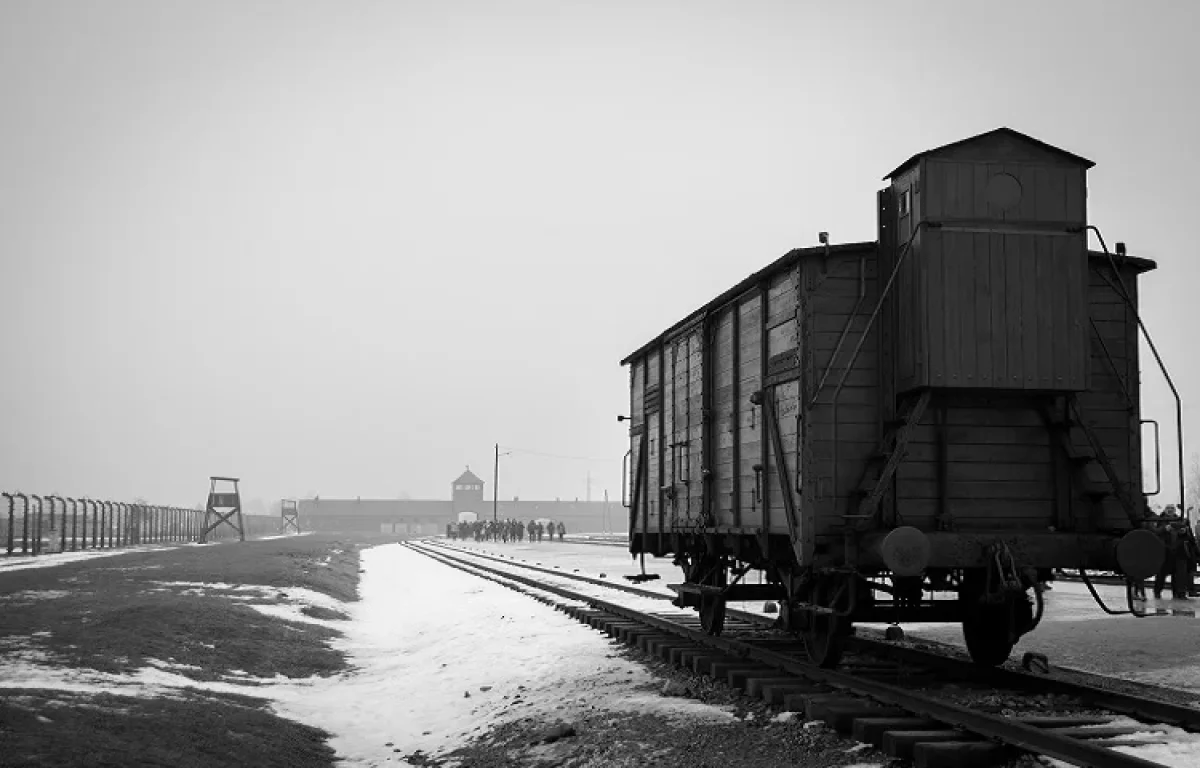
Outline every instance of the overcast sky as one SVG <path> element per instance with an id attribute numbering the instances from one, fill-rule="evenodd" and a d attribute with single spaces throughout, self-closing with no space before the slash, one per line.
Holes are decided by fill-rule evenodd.
<path id="1" fill-rule="evenodd" d="M 209 474 L 241 476 L 244 497 L 448 497 L 450 483 L 468 463 L 491 487 L 493 443 L 572 459 L 516 452 L 501 459 L 501 498 L 584 498 L 590 470 L 594 497 L 618 495 L 627 431 L 614 418 L 628 409 L 628 374 L 620 358 L 732 284 L 825 229 L 836 243 L 875 239 L 875 194 L 885 173 L 916 152 L 1005 125 L 1091 159 L 1088 215 L 1107 237 L 1162 266 L 1143 281 L 1144 317 L 1182 390 L 1193 447 L 1200 448 L 1199 367 L 1191 327 L 1200 263 L 1195 244 L 1200 3 L 1176 2 L 638 2 L 119 1 L 0 0 L 0 487 L 189 506 L 203 500 Z M 1173 405 L 1149 356 L 1144 359 L 1145 415 L 1173 423 Z"/>

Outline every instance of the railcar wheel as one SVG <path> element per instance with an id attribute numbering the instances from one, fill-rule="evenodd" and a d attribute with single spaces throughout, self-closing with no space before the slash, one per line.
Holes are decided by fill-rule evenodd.
<path id="1" fill-rule="evenodd" d="M 834 668 L 840 661 L 845 649 L 846 641 L 851 632 L 852 623 L 848 617 L 825 613 L 812 612 L 809 616 L 805 639 L 805 644 L 810 660 L 819 667 Z M 848 580 L 830 576 L 817 578 L 810 592 L 809 602 L 820 607 L 844 612 L 849 607 L 850 585 Z"/>
<path id="2" fill-rule="evenodd" d="M 726 613 L 726 604 L 723 596 L 703 596 L 700 602 L 699 615 L 702 628 L 707 634 L 715 636 L 722 634 Z M 699 571 L 704 584 L 710 586 L 725 587 L 727 583 L 727 574 L 724 562 L 719 560 L 702 561 Z"/>
<path id="3" fill-rule="evenodd" d="M 699 611 L 701 626 L 707 634 L 715 636 L 720 635 L 723 630 L 726 612 L 726 606 L 723 597 L 703 597 Z"/>
<path id="4" fill-rule="evenodd" d="M 708 556 L 695 556 L 685 567 L 685 579 L 688 583 L 714 587 L 725 587 L 727 583 L 727 564 L 723 558 Z M 701 595 L 692 599 L 687 603 L 675 603 L 691 605 L 697 609 L 702 629 L 709 635 L 720 635 L 724 627 L 726 612 L 725 597 L 717 595 Z"/>

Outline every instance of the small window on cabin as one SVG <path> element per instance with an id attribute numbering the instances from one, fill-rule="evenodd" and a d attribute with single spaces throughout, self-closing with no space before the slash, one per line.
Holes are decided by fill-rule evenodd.
<path id="1" fill-rule="evenodd" d="M 910 189 L 905 189 L 901 191 L 899 198 L 899 211 L 898 216 L 903 217 L 909 215 L 911 210 L 911 193 Z"/>

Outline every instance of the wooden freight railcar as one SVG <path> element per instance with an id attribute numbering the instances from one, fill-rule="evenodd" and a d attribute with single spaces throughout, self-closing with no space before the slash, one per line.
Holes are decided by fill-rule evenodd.
<path id="1" fill-rule="evenodd" d="M 1092 162 L 1004 128 L 919 154 L 894 171 L 878 197 L 879 241 L 798 249 L 738 284 L 621 361 L 631 368 L 630 551 L 674 558 L 684 573 L 676 604 L 696 607 L 707 632 L 720 633 L 727 600 L 777 599 L 783 625 L 803 634 L 814 662 L 834 666 L 853 622 L 961 621 L 968 650 L 979 663 L 999 664 L 1041 617 L 1039 583 L 1055 568 L 1115 570 L 1140 579 L 1155 572 L 1164 554 L 1155 536 L 1139 529 L 1144 512 L 1138 354 L 1137 281 L 1154 262 L 1087 250 L 1086 174 Z M 751 568 L 766 572 L 762 585 L 739 582 Z"/>

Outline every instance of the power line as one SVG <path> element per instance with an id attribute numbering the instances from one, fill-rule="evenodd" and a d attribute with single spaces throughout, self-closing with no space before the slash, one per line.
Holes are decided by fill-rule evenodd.
<path id="1" fill-rule="evenodd" d="M 615 463 L 621 459 L 612 457 L 604 458 L 570 456 L 536 451 L 508 446 L 500 446 L 504 449 L 511 452 L 542 457 L 581 461 L 598 462 L 606 463 L 609 462 Z"/>

